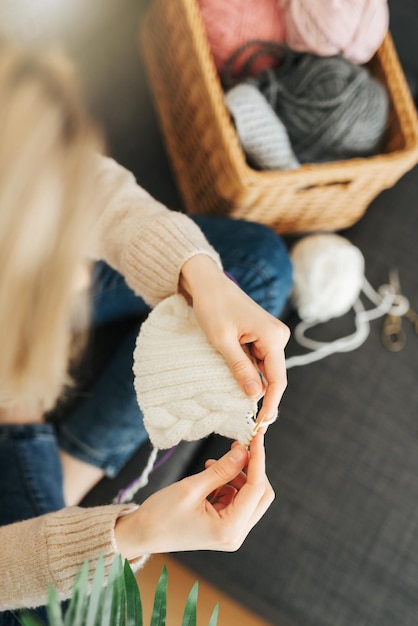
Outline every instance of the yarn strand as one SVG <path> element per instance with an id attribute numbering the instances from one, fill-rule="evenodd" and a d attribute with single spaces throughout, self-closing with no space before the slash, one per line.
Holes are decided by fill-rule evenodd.
<path id="1" fill-rule="evenodd" d="M 286 365 L 287 369 L 312 363 L 338 352 L 347 352 L 355 350 L 363 344 L 369 335 L 370 331 L 370 321 L 388 314 L 401 315 L 409 309 L 409 303 L 406 297 L 396 294 L 392 286 L 388 284 L 382 285 L 377 293 L 365 277 L 361 291 L 369 300 L 375 304 L 374 308 L 366 310 L 359 297 L 353 305 L 355 313 L 355 332 L 349 336 L 343 337 L 331 342 L 322 342 L 311 339 L 305 336 L 305 332 L 317 325 L 317 323 L 301 321 L 294 330 L 294 337 L 298 344 L 311 350 L 309 353 L 286 358 Z"/>
<path id="2" fill-rule="evenodd" d="M 120 504 L 130 502 L 132 502 L 135 495 L 140 489 L 148 484 L 150 475 L 154 467 L 159 450 L 157 447 L 153 447 L 146 466 L 140 476 L 131 483 L 125 488 L 120 491 L 114 500 L 114 503 Z"/>

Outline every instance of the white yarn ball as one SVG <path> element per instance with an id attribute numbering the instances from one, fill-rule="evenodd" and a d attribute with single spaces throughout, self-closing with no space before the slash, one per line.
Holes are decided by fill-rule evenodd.
<path id="1" fill-rule="evenodd" d="M 342 236 L 330 233 L 309 235 L 303 238 L 296 243 L 291 251 L 291 257 L 293 265 L 293 288 L 291 297 L 301 319 L 307 322 L 324 322 L 334 317 L 341 316 L 349 311 L 359 296 L 364 280 L 365 262 L 361 251 Z"/>
<path id="2" fill-rule="evenodd" d="M 208 341 L 197 321 L 193 309 L 187 303 L 183 296 L 176 294 L 162 301 L 155 307 L 141 327 L 134 353 L 134 363 L 135 387 L 139 404 L 144 417 L 144 424 L 154 448 L 165 449 L 176 445 L 182 440 L 192 441 L 216 433 L 248 445 L 253 433 L 254 417 L 257 406 L 256 400 L 247 397 L 236 382 L 225 360 Z"/>

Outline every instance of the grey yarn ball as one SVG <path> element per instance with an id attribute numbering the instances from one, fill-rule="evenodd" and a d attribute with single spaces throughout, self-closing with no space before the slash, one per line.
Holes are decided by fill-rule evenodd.
<path id="1" fill-rule="evenodd" d="M 262 170 L 283 170 L 296 169 L 299 164 L 293 152 L 286 129 L 261 92 L 256 86 L 246 83 L 240 83 L 225 93 L 225 103 L 233 119 L 242 148 L 251 161 Z"/>
<path id="2" fill-rule="evenodd" d="M 387 123 L 389 108 L 389 99 L 385 87 L 375 79 L 365 67 L 356 65 L 341 56 L 323 57 L 307 54 L 289 56 L 281 66 L 260 72 L 257 77 L 248 81 L 257 85 L 286 127 L 293 149 L 300 162 L 322 162 L 339 160 L 356 157 L 367 157 L 379 152 Z"/>

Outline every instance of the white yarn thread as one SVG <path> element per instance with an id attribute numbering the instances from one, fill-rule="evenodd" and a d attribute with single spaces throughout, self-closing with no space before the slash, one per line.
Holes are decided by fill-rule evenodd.
<path id="1" fill-rule="evenodd" d="M 126 488 L 120 491 L 113 502 L 120 504 L 123 503 L 132 502 L 136 493 L 142 488 L 147 485 L 149 481 L 149 477 L 152 471 L 158 455 L 159 449 L 154 447 L 151 452 L 146 465 L 141 475 L 136 479 Z"/>
<path id="2" fill-rule="evenodd" d="M 263 170 L 288 170 L 298 168 L 300 165 L 292 149 L 286 128 L 264 96 L 256 86 L 246 83 L 241 83 L 227 91 L 224 97 L 225 103 L 234 121 L 239 140 L 244 151 L 251 160 Z"/>
<path id="3" fill-rule="evenodd" d="M 376 292 L 364 275 L 364 258 L 359 249 L 354 246 L 346 239 L 336 234 L 314 234 L 301 239 L 294 247 L 291 253 L 294 270 L 294 283 L 292 298 L 301 320 L 294 330 L 295 341 L 312 352 L 286 358 L 287 369 L 312 363 L 338 352 L 347 352 L 358 348 L 364 343 L 370 332 L 370 321 L 386 314 L 403 315 L 409 310 L 409 300 L 404 296 L 396 293 L 393 285 L 385 284 Z M 330 342 L 317 341 L 306 337 L 306 332 L 318 324 L 347 313 L 353 307 L 355 315 L 355 333 Z M 363 293 L 376 307 L 366 310 L 358 296 Z"/>

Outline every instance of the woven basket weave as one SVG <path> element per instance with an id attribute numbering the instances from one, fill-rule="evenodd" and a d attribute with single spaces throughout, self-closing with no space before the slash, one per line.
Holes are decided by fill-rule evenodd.
<path id="1" fill-rule="evenodd" d="M 389 32 L 369 65 L 371 73 L 387 87 L 391 106 L 390 116 L 382 153 L 371 157 L 317 164 L 304 164 L 299 169 L 290 171 L 257 171 L 248 165 L 224 102 L 222 87 L 212 58 L 196 0 L 153 0 L 142 24 L 141 43 L 153 95 L 167 149 L 187 212 L 203 214 L 221 215 L 264 223 L 281 233 L 298 233 L 321 230 L 336 230 L 348 227 L 361 218 L 370 203 L 383 189 L 393 186 L 401 176 L 418 162 L 418 125 L 417 114 Z"/>

